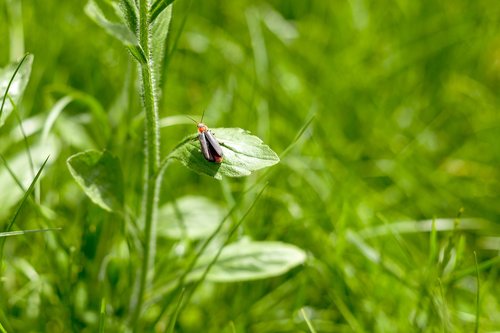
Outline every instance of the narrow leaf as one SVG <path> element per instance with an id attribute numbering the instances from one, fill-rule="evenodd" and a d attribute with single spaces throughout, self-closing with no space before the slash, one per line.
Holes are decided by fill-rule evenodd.
<path id="1" fill-rule="evenodd" d="M 308 327 L 310 332 L 313 333 L 317 333 L 317 332 L 313 326 L 304 308 L 300 308 L 302 309 L 300 311 Z"/>
<path id="2" fill-rule="evenodd" d="M 120 13 L 122 18 L 125 22 L 130 30 L 130 31 L 135 32 L 137 31 L 138 27 L 138 15 L 139 17 L 138 9 L 136 5 L 133 0 L 120 0 L 119 5 L 118 3 L 119 11 Z"/>
<path id="3" fill-rule="evenodd" d="M 186 289 L 182 289 L 173 314 L 170 318 L 167 330 L 166 332 L 169 333 L 174 333 L 175 331 L 175 325 L 182 306 L 184 298 L 185 290 Z"/>
<path id="4" fill-rule="evenodd" d="M 47 229 L 43 229 L 23 230 L 6 232 L 0 232 L 0 238 L 5 237 L 9 237 L 14 236 L 23 235 L 31 233 L 35 233 L 53 231 L 58 231 L 62 229 L 60 228 L 48 228 Z"/>
<path id="5" fill-rule="evenodd" d="M 106 301 L 105 297 L 102 297 L 101 302 L 99 319 L 98 328 L 98 332 L 100 333 L 104 333 L 105 331 L 106 310 Z"/>
<path id="6" fill-rule="evenodd" d="M 29 187 L 26 192 L 25 192 L 21 201 L 5 230 L 5 232 L 10 232 L 11 229 L 17 219 L 18 216 L 20 212 L 27 200 L 29 196 L 33 192 L 35 185 L 39 178 L 49 158 L 50 157 L 47 157 L 44 162 L 39 169 L 37 173 L 33 179 Z M 5 238 L 1 238 L 3 239 L 0 239 L 0 269 L 3 258 L 3 251 L 5 242 Z"/>
<path id="7" fill-rule="evenodd" d="M 152 44 L 151 51 L 153 66 L 153 71 L 155 90 L 158 95 L 161 91 L 160 87 L 162 80 L 163 67 L 166 48 L 167 36 L 169 31 L 170 23 L 172 15 L 172 6 L 168 6 L 160 13 L 152 23 Z"/>
<path id="8" fill-rule="evenodd" d="M 221 145 L 224 155 L 223 162 L 219 164 L 210 162 L 205 160 L 200 150 L 200 144 L 196 135 L 189 136 L 180 143 L 170 155 L 169 158 L 177 159 L 185 166 L 198 173 L 208 175 L 217 179 L 222 179 L 222 176 L 235 177 L 247 176 L 256 170 L 274 165 L 280 161 L 279 157 L 276 154 L 271 148 L 263 143 L 261 139 L 240 128 L 217 128 L 211 130 L 215 137 Z"/>
<path id="9" fill-rule="evenodd" d="M 24 189 L 27 189 L 32 181 L 33 170 L 25 151 L 21 151 L 8 159 L 0 158 L 4 162 L 0 164 L 0 220 L 7 218 L 10 209 L 14 207 L 24 194 Z M 30 146 L 30 152 L 33 165 L 37 168 L 44 163 L 45 159 L 50 156 L 52 161 L 56 161 L 59 154 L 59 142 L 50 138 L 43 144 L 40 142 Z M 5 168 L 3 164 L 5 162 Z"/>
<path id="10" fill-rule="evenodd" d="M 7 66 L 7 67 L 0 71 L 0 95 L 2 99 L 0 109 L 0 126 L 2 126 L 14 108 L 14 105 L 18 105 L 29 81 L 34 56 L 30 54 L 26 54 L 19 63 L 14 63 Z"/>
<path id="11" fill-rule="evenodd" d="M 123 206 L 123 178 L 119 160 L 106 151 L 102 152 L 92 150 L 80 153 L 72 156 L 66 161 L 71 174 L 86 194 L 95 204 L 108 211 L 121 211 Z"/>
<path id="12" fill-rule="evenodd" d="M 129 49 L 133 56 L 141 63 L 146 63 L 146 58 L 144 53 L 142 49 L 139 44 L 138 40 L 133 32 L 125 25 L 121 23 L 112 22 L 106 18 L 103 12 L 96 3 L 94 0 L 90 0 L 85 7 L 85 11 L 88 16 L 95 22 L 104 29 L 107 33 L 116 38 Z"/>
<path id="13" fill-rule="evenodd" d="M 204 197 L 198 196 L 185 196 L 172 203 L 162 206 L 159 211 L 158 235 L 176 239 L 188 238 L 192 240 L 209 237 L 215 231 L 223 219 L 226 212 L 227 211 L 214 202 Z"/>
<path id="14" fill-rule="evenodd" d="M 159 15 L 170 5 L 176 0 L 156 0 L 153 4 L 152 8 L 151 9 L 151 22 L 154 22 Z"/>
<path id="15" fill-rule="evenodd" d="M 264 241 L 260 242 L 240 242 L 231 244 L 223 249 L 217 261 L 208 273 L 206 278 L 211 281 L 218 282 L 232 282 L 262 279 L 277 276 L 285 273 L 298 265 L 303 264 L 306 258 L 305 252 L 296 246 L 279 242 L 271 242 Z M 200 259 L 200 265 L 190 278 L 197 278 L 199 274 L 210 261 L 213 255 L 207 254 Z"/>
<path id="16" fill-rule="evenodd" d="M 64 96 L 66 97 L 61 98 L 52 108 L 44 124 L 43 130 L 42 133 L 42 142 L 45 142 L 47 140 L 49 133 L 58 117 L 60 114 L 64 109 L 72 100 L 73 99 L 69 96 Z"/>

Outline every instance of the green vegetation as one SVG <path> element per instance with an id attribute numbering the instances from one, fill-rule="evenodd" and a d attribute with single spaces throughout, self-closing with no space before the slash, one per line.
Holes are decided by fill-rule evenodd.
<path id="1" fill-rule="evenodd" d="M 22 1 L 0 1 L 0 332 L 483 332 L 500 331 L 500 49 L 500 2 L 487 0 L 425 1 L 226 1 L 160 0 L 148 2 L 140 0 Z M 203 160 L 193 121 L 205 113 L 204 121 L 221 143 L 225 158 L 221 165 Z"/>

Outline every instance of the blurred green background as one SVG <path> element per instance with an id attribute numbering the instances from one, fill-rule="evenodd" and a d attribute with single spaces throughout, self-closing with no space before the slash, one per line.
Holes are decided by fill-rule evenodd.
<path id="1" fill-rule="evenodd" d="M 203 195 L 228 208 L 238 194 L 265 176 L 269 186 L 242 226 L 239 237 L 289 242 L 308 252 L 307 264 L 280 277 L 259 281 L 228 284 L 204 284 L 179 317 L 176 329 L 180 332 L 310 332 L 299 309 L 303 309 L 318 332 L 473 332 L 479 317 L 479 332 L 500 331 L 499 256 L 500 238 L 500 2 L 494 0 L 414 1 L 216 1 L 176 0 L 169 42 L 171 57 L 165 65 L 165 79 L 160 112 L 163 157 L 185 136 L 195 132 L 193 124 L 176 115 L 198 117 L 206 110 L 204 122 L 211 127 L 243 127 L 261 138 L 279 154 L 290 148 L 280 164 L 244 179 L 226 179 L 222 183 L 174 164 L 165 175 L 160 202 L 166 203 L 186 195 Z M 91 21 L 83 11 L 86 1 L 38 1 L 0 0 L 0 67 L 19 59 L 27 51 L 35 56 L 31 79 L 18 111 L 36 162 L 52 154 L 39 188 L 45 219 L 31 204 L 22 214 L 16 228 L 62 227 L 60 232 L 9 238 L 6 243 L 0 300 L 0 323 L 10 332 L 41 332 L 96 331 L 102 292 L 110 303 L 107 331 L 125 331 L 133 261 L 138 258 L 124 250 L 116 265 L 101 271 L 106 252 L 123 248 L 129 227 L 120 218 L 102 212 L 85 197 L 68 172 L 65 162 L 70 155 L 86 149 L 108 149 L 121 159 L 126 179 L 127 203 L 136 213 L 140 206 L 143 128 L 134 61 L 122 46 Z M 32 180 L 24 141 L 14 116 L 0 130 L 0 151 L 21 179 Z M 2 163 L 0 167 L 0 222 L 5 225 L 21 195 Z M 42 140 L 41 129 L 50 111 L 65 95 L 73 98 L 56 122 L 48 140 Z M 183 245 L 160 239 L 157 261 L 161 263 L 162 254 Z M 164 317 L 151 330 L 163 331 Z M 106 122 L 96 116 L 101 110 L 107 115 Z M 480 282 L 477 310 L 477 275 Z M 99 274 L 111 276 L 104 283 Z M 297 134 L 312 119 L 298 139 Z M 476 274 L 475 254 L 480 268 Z M 432 219 L 437 232 L 432 234 Z"/>

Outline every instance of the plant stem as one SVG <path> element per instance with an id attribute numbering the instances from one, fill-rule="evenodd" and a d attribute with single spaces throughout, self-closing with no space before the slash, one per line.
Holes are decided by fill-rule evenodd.
<path id="1" fill-rule="evenodd" d="M 133 310 L 132 323 L 135 331 L 139 331 L 139 320 L 141 315 L 145 292 L 148 284 L 152 277 L 152 270 L 154 262 L 156 242 L 156 221 L 158 197 L 161 180 L 161 173 L 157 175 L 160 163 L 159 134 L 157 100 L 154 89 L 152 69 L 153 67 L 150 50 L 151 46 L 151 39 L 149 26 L 150 14 L 150 5 L 149 0 L 140 0 L 140 44 L 148 60 L 146 64 L 141 64 L 142 88 L 142 99 L 145 112 L 145 144 L 144 185 L 142 203 L 142 212 L 141 216 L 144 223 L 144 233 L 143 254 L 137 298 L 137 302 Z"/>

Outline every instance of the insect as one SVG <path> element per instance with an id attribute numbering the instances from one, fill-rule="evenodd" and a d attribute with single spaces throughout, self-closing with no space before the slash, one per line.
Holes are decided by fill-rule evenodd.
<path id="1" fill-rule="evenodd" d="M 208 161 L 213 162 L 219 164 L 223 161 L 223 152 L 221 147 L 219 143 L 215 138 L 206 125 L 202 123 L 204 114 L 204 112 L 202 116 L 200 123 L 188 116 L 192 120 L 197 123 L 198 133 L 198 138 L 200 142 L 201 147 L 201 151 L 204 157 Z"/>

